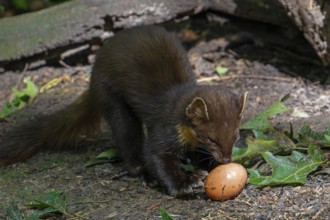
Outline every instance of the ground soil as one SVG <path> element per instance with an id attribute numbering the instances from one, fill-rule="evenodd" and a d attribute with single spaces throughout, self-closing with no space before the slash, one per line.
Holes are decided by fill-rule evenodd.
<path id="1" fill-rule="evenodd" d="M 162 188 L 142 186 L 140 179 L 121 174 L 125 171 L 121 162 L 103 164 L 85 168 L 86 162 L 112 145 L 110 136 L 106 132 L 101 138 L 92 142 L 87 150 L 69 152 L 41 153 L 25 162 L 19 163 L 0 169 L 0 205 L 6 207 L 15 204 L 26 213 L 30 212 L 24 206 L 31 197 L 38 197 L 53 189 L 66 192 L 68 212 L 80 219 L 160 219 L 160 207 L 164 208 L 175 219 L 330 219 L 330 175 L 319 173 L 310 175 L 306 184 L 299 186 L 287 186 L 272 188 L 257 189 L 248 183 L 240 195 L 235 199 L 223 202 L 215 202 L 208 199 L 203 190 L 199 189 L 192 195 L 182 198 L 176 198 L 166 195 Z M 201 83 L 219 83 L 238 93 L 249 92 L 248 104 L 244 117 L 244 122 L 288 93 L 292 97 L 285 103 L 292 111 L 272 119 L 277 128 L 288 128 L 290 121 L 295 131 L 305 122 L 318 131 L 330 124 L 330 86 L 322 83 L 327 81 L 327 76 L 314 53 L 301 36 L 288 36 L 278 28 L 256 23 L 227 18 L 218 18 L 225 26 L 217 22 L 207 22 L 205 18 L 195 18 L 179 23 L 166 24 L 167 28 L 174 30 L 187 48 L 190 59 Z M 41 94 L 23 110 L 0 122 L 1 136 L 14 125 L 39 114 L 48 114 L 61 108 L 74 100 L 88 85 L 88 76 L 91 68 L 90 64 L 77 66 L 54 67 L 48 66 L 21 72 L 6 72 L 0 76 L 1 87 L 0 92 L 0 105 L 11 96 L 11 86 L 22 86 L 22 78 L 30 76 L 39 87 L 55 77 L 62 77 L 61 83 Z M 215 75 L 216 66 L 228 67 L 228 71 L 222 76 Z M 0 208 L 0 219 L 5 218 L 5 212 Z M 51 219 L 66 218 L 58 215 Z M 237 36 L 242 39 L 237 41 Z"/>

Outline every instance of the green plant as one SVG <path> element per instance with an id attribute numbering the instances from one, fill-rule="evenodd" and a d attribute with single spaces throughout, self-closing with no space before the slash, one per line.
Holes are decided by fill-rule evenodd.
<path id="1" fill-rule="evenodd" d="M 25 88 L 21 89 L 23 90 L 18 90 L 16 87 L 12 88 L 13 99 L 12 97 L 10 101 L 9 101 L 5 103 L 0 114 L 0 118 L 3 118 L 16 111 L 22 108 L 28 103 L 32 101 L 36 96 L 38 93 L 38 88 L 33 82 L 30 77 L 25 77 L 23 81 L 25 84 Z"/>

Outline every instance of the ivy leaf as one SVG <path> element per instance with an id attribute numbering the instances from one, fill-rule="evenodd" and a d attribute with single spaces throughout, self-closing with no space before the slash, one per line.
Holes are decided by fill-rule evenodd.
<path id="1" fill-rule="evenodd" d="M 275 115 L 283 113 L 288 111 L 289 109 L 285 106 L 283 102 L 279 101 L 277 102 L 276 102 L 271 106 L 265 110 L 261 112 L 254 118 L 250 120 L 241 126 L 241 129 L 250 129 L 257 130 L 263 132 L 268 131 L 272 131 L 275 129 L 274 128 L 268 119 Z"/>
<path id="2" fill-rule="evenodd" d="M 262 176 L 258 170 L 248 169 L 250 176 L 250 183 L 255 185 L 258 187 L 273 186 L 277 186 L 291 184 L 302 184 L 306 183 L 306 179 L 308 174 L 316 170 L 319 166 L 325 162 L 322 151 L 317 147 L 313 145 L 309 145 L 308 151 L 309 157 L 297 151 L 293 151 L 290 156 L 275 156 L 270 152 L 266 152 L 262 153 L 262 155 L 272 168 L 272 176 Z"/>

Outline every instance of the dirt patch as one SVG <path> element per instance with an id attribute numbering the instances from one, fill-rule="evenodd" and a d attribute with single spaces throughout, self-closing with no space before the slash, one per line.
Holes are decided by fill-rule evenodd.
<path id="1" fill-rule="evenodd" d="M 330 219 L 330 176 L 325 174 L 312 174 L 304 186 L 289 186 L 274 188 L 256 189 L 248 184 L 241 194 L 233 200 L 222 202 L 214 202 L 208 199 L 202 189 L 196 191 L 193 195 L 180 199 L 167 196 L 161 188 L 143 187 L 139 178 L 125 176 L 117 177 L 125 171 L 121 162 L 98 165 L 88 168 L 84 166 L 88 160 L 112 145 L 110 135 L 104 134 L 100 139 L 91 143 L 89 149 L 72 152 L 48 153 L 39 154 L 28 161 L 0 169 L 0 205 L 6 206 L 16 204 L 23 209 L 30 196 L 36 197 L 52 189 L 65 191 L 69 213 L 78 213 L 80 218 L 91 219 L 160 219 L 159 207 L 163 207 L 175 219 Z M 249 92 L 248 104 L 244 117 L 247 120 L 289 92 L 292 97 L 285 103 L 292 111 L 274 119 L 275 126 L 285 128 L 292 122 L 295 130 L 306 122 L 319 131 L 330 123 L 330 85 L 322 85 L 316 81 L 312 82 L 297 76 L 300 71 L 309 72 L 316 71 L 317 67 L 312 65 L 308 68 L 306 62 L 318 62 L 313 55 L 303 60 L 294 55 L 295 62 L 288 63 L 288 57 L 274 52 L 273 33 L 265 36 L 257 34 L 264 29 L 263 24 L 255 24 L 251 29 L 234 20 L 228 31 L 216 24 L 206 23 L 203 19 L 197 18 L 195 23 L 184 22 L 180 24 L 171 25 L 189 48 L 189 57 L 202 83 L 220 83 L 237 92 Z M 24 72 L 24 76 L 31 76 L 34 82 L 40 86 L 54 78 L 65 76 L 60 84 L 37 97 L 30 105 L 7 120 L 0 122 L 0 135 L 17 123 L 39 114 L 47 114 L 61 108 L 71 102 L 83 91 L 87 88 L 90 66 L 60 68 L 44 67 L 37 70 Z M 10 88 L 16 85 L 21 86 L 22 75 L 10 72 L 0 75 L 1 86 L 0 97 L 1 104 L 11 96 Z M 231 49 L 225 50 L 231 36 L 241 34 L 242 29 L 250 31 L 254 36 L 252 44 L 245 41 Z M 225 76 L 215 76 L 214 71 L 217 66 L 229 68 Z M 305 51 L 309 51 L 308 45 L 301 38 L 301 47 L 306 47 Z M 194 28 L 197 22 L 199 28 Z M 4 217 L 1 211 L 0 218 Z"/>

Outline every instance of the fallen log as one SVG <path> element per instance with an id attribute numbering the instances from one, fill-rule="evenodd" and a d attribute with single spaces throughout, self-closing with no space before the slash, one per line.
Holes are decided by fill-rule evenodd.
<path id="1" fill-rule="evenodd" d="M 314 1 L 309 0 L 203 0 L 129 0 L 75 0 L 36 12 L 8 18 L 0 19 L 0 67 L 24 68 L 25 63 L 35 63 L 39 60 L 56 60 L 61 59 L 71 53 L 88 53 L 92 50 L 91 43 L 99 42 L 112 35 L 114 31 L 138 25 L 155 24 L 200 13 L 206 11 L 220 12 L 252 20 L 260 21 L 284 27 L 288 29 L 299 29 L 317 53 L 324 65 L 330 65 L 330 23 L 330 3 L 325 0 Z"/>

